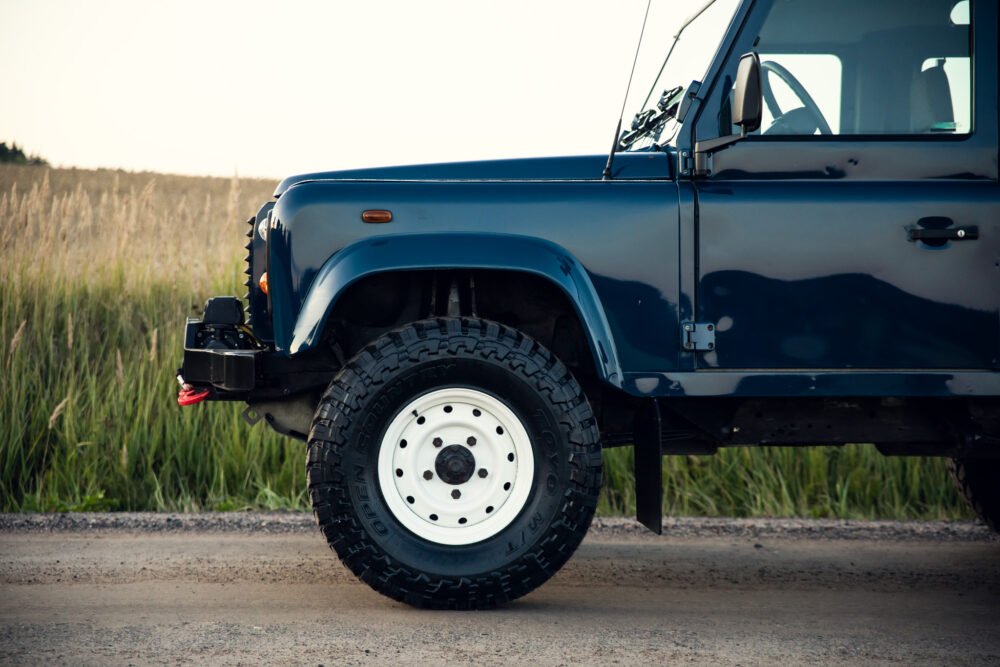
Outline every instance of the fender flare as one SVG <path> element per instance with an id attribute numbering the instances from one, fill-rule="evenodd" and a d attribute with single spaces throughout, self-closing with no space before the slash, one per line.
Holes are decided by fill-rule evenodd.
<path id="1" fill-rule="evenodd" d="M 598 374 L 602 380 L 616 387 L 622 387 L 622 377 L 614 341 L 605 312 L 587 271 L 569 252 L 554 243 L 539 238 L 491 233 L 429 233 L 385 236 L 363 239 L 345 247 L 326 260 L 312 281 L 290 331 L 285 327 L 276 327 L 276 347 L 293 356 L 308 351 L 318 345 L 328 317 L 340 296 L 354 283 L 364 278 L 387 271 L 447 269 L 482 269 L 516 271 L 533 274 L 549 280 L 564 292 L 576 310 L 585 331 Z"/>

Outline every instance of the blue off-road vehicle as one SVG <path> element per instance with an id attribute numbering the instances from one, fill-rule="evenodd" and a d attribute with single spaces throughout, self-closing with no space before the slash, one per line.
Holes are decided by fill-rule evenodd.
<path id="1" fill-rule="evenodd" d="M 998 4 L 991 0 L 719 0 L 699 9 L 673 44 L 642 108 L 608 155 L 411 166 L 307 174 L 285 179 L 247 226 L 247 296 L 209 299 L 202 320 L 188 320 L 179 401 L 236 400 L 248 402 L 247 417 L 307 443 L 308 485 L 316 519 L 342 562 L 377 591 L 417 606 L 485 608 L 524 595 L 552 576 L 568 559 L 588 529 L 599 493 L 602 447 L 634 446 L 637 518 L 656 532 L 661 526 L 662 454 L 708 454 L 727 446 L 871 443 L 886 455 L 926 455 L 952 458 L 957 481 L 985 521 L 1000 525 L 1000 185 L 998 181 Z M 705 56 L 692 76 L 693 57 L 681 57 L 685 41 Z"/>

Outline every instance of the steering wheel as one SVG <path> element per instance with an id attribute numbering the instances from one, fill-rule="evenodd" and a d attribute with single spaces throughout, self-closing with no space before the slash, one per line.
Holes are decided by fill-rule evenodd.
<path id="1" fill-rule="evenodd" d="M 760 66 L 762 71 L 761 82 L 761 91 L 763 99 L 773 117 L 777 120 L 785 115 L 781 110 L 770 84 L 769 76 L 772 72 L 785 83 L 799 99 L 803 105 L 802 109 L 822 135 L 833 135 L 832 130 L 815 101 L 802 85 L 786 68 L 774 61 L 763 61 Z M 789 117 L 798 110 L 792 110 L 788 113 Z"/>

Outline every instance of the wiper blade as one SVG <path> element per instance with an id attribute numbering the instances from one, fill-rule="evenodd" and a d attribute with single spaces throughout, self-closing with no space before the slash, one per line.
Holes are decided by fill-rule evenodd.
<path id="1" fill-rule="evenodd" d="M 668 120 L 676 117 L 680 102 L 683 95 L 683 88 L 679 86 L 665 91 L 661 96 L 655 107 L 636 114 L 631 125 L 631 129 L 621 135 L 618 142 L 618 150 L 625 150 L 658 129 Z"/>

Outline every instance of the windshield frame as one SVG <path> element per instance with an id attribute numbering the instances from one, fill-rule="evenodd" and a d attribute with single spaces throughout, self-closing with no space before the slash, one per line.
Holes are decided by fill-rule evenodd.
<path id="1" fill-rule="evenodd" d="M 640 107 L 640 112 L 648 108 L 650 100 L 658 87 L 657 85 L 679 41 L 681 36 L 686 29 L 710 7 L 718 0 L 706 0 L 703 5 L 686 19 L 674 35 L 669 49 L 656 75 L 653 79 L 652 85 Z"/>
<path id="2" fill-rule="evenodd" d="M 751 7 L 756 4 L 756 0 L 737 0 L 727 23 L 722 26 L 719 39 L 707 60 L 706 70 L 701 74 L 702 80 L 680 81 L 667 82 L 683 87 L 685 99 L 680 100 L 678 111 L 684 110 L 681 120 L 674 118 L 677 127 L 670 137 L 661 142 L 657 139 L 643 146 L 645 137 L 630 145 L 626 150 L 630 151 L 656 149 L 665 145 L 687 145 L 691 140 L 691 124 L 683 121 L 687 121 L 697 114 L 699 103 L 706 91 L 706 86 L 716 75 L 721 62 L 720 56 L 728 53 Z M 716 4 L 719 0 L 707 0 L 683 21 L 674 35 L 667 53 L 636 116 L 640 115 L 650 109 L 650 100 L 655 100 L 660 81 L 684 32 L 710 8 Z M 658 132 L 662 132 L 664 126 L 672 118 L 667 118 L 660 125 Z M 654 136 L 651 131 L 648 136 Z"/>

